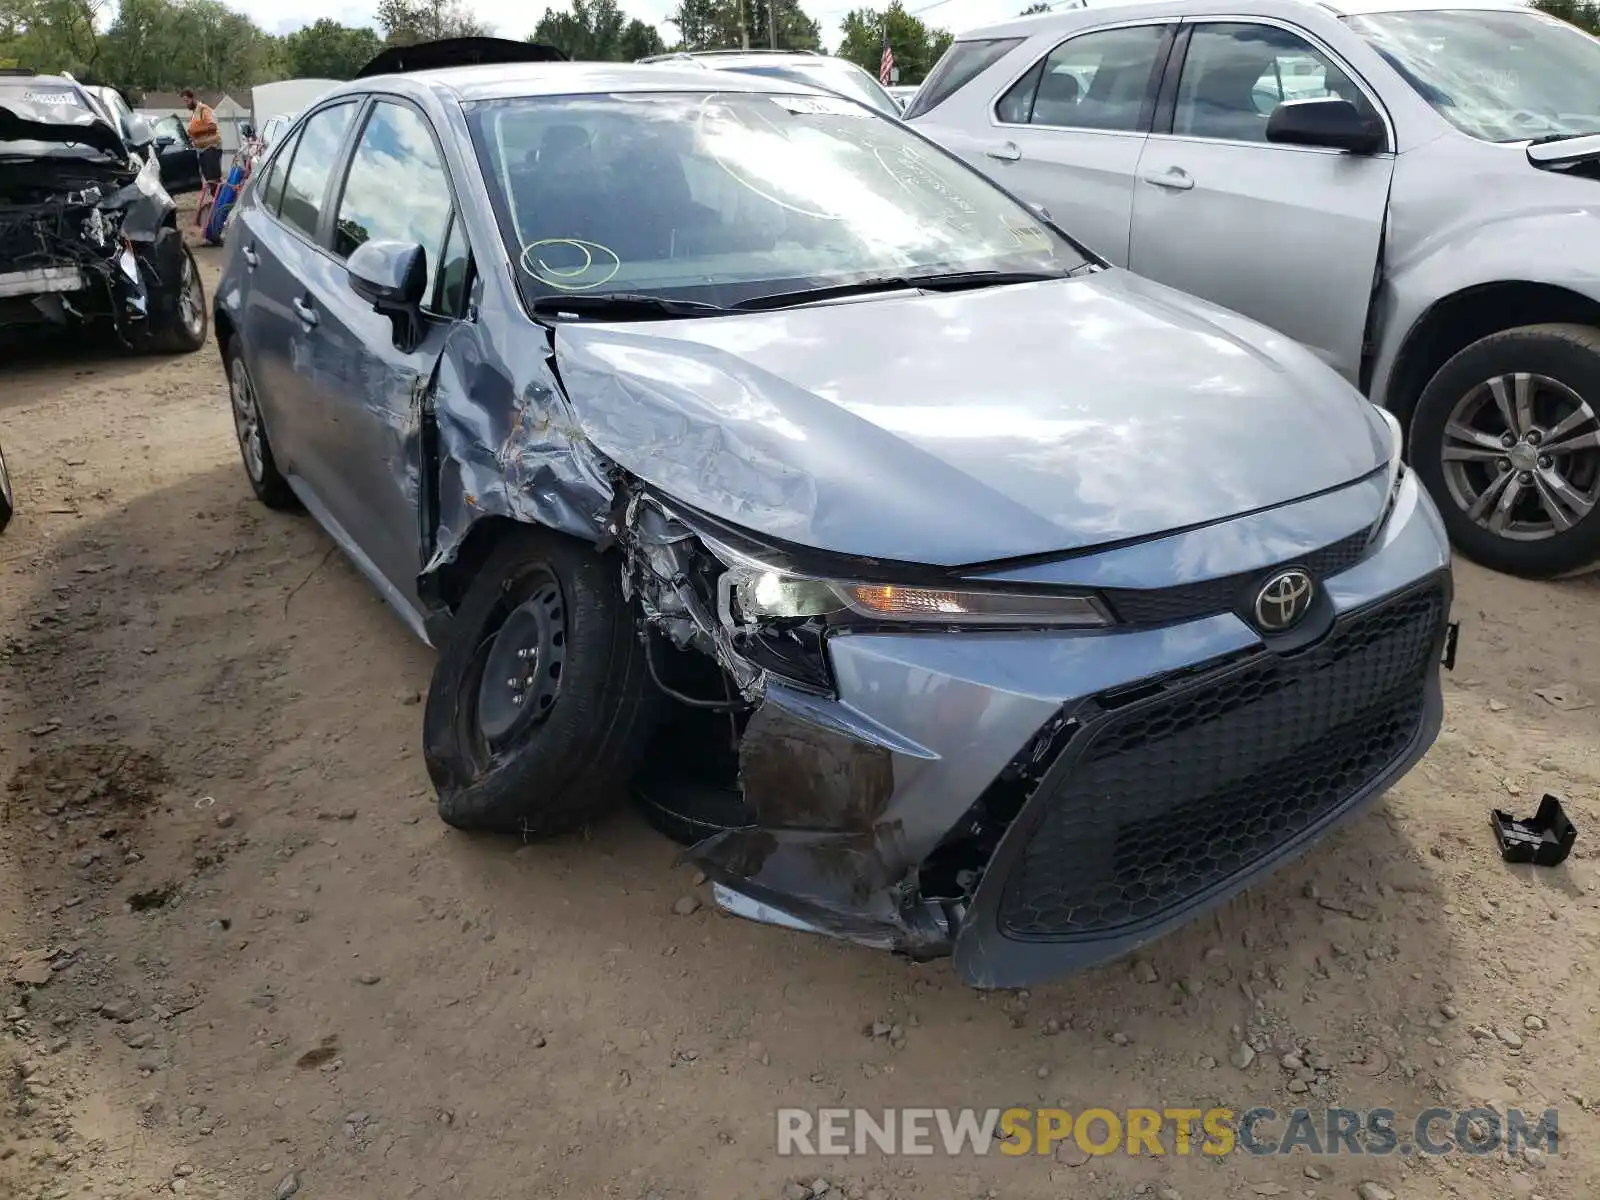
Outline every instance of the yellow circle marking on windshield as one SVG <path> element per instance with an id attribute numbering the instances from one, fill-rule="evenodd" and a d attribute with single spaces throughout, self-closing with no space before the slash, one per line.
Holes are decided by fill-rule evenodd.
<path id="1" fill-rule="evenodd" d="M 542 283 L 557 290 L 574 292 L 590 290 L 603 285 L 615 277 L 620 270 L 620 258 L 614 251 L 600 243 L 572 238 L 547 238 L 532 242 L 523 247 L 520 257 L 520 264 L 525 271 Z M 574 246 L 585 256 L 582 265 L 571 269 L 563 269 L 552 266 L 533 253 L 540 248 L 550 246 Z M 609 269 L 599 278 L 583 282 L 571 282 L 587 274 L 595 265 L 595 251 L 612 260 Z"/>

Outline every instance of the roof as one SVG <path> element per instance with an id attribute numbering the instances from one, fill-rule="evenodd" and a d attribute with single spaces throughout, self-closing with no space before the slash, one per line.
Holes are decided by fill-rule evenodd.
<path id="1" fill-rule="evenodd" d="M 1525 11 L 1532 6 L 1524 0 L 1248 0 L 1244 3 L 1221 3 L 1217 0 L 1089 0 L 1085 6 L 1007 20 L 959 32 L 960 40 L 1007 37 L 1027 37 L 1056 30 L 1076 29 L 1098 23 L 1100 15 L 1108 9 L 1134 16 L 1138 10 L 1148 10 L 1152 16 L 1280 14 L 1311 6 L 1335 17 L 1404 11 L 1468 10 Z"/>
<path id="2" fill-rule="evenodd" d="M 151 91 L 145 93 L 139 108 L 157 111 L 184 109 L 186 105 L 180 92 Z M 196 89 L 197 100 L 214 109 L 225 100 L 238 104 L 228 92 L 208 89 Z"/>
<path id="3" fill-rule="evenodd" d="M 828 56 L 809 50 L 778 50 L 758 48 L 744 49 L 720 49 L 672 51 L 639 59 L 639 63 L 655 63 L 673 61 L 690 61 L 701 62 L 709 59 L 724 62 L 738 60 L 753 62 L 770 62 L 785 59 L 814 59 Z"/>
<path id="4" fill-rule="evenodd" d="M 391 76 L 380 76 L 348 83 L 335 91 L 367 91 L 379 80 L 397 84 L 407 81 L 455 96 L 464 102 L 507 98 L 617 92 L 705 92 L 709 91 L 774 92 L 814 91 L 818 95 L 827 95 L 824 90 L 785 80 L 720 72 L 713 75 L 698 65 L 680 65 L 669 62 L 645 65 L 598 62 L 555 62 L 532 64 L 489 65 L 435 69 Z"/>

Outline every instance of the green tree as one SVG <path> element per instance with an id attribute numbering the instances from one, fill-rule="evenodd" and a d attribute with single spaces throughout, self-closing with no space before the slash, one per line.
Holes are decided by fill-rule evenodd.
<path id="1" fill-rule="evenodd" d="M 99 28 L 105 14 L 107 0 L 0 0 L 0 60 L 41 71 L 54 72 L 65 70 L 78 74 L 97 74 L 103 49 Z"/>
<path id="2" fill-rule="evenodd" d="M 1593 34 L 1600 34 L 1600 4 L 1583 0 L 1535 0 L 1534 7 L 1577 26 Z"/>
<path id="3" fill-rule="evenodd" d="M 602 61 L 630 61 L 663 51 L 664 45 L 655 28 L 636 18 L 626 19 L 615 0 L 572 0 L 570 11 L 563 11 L 547 8 L 529 40 L 558 47 L 575 60 Z"/>
<path id="4" fill-rule="evenodd" d="M 290 77 L 349 79 L 382 49 L 382 42 L 372 29 L 365 27 L 350 27 L 328 18 L 322 18 L 312 24 L 287 35 L 283 40 L 283 55 Z"/>
<path id="5" fill-rule="evenodd" d="M 379 0 L 375 18 L 384 32 L 386 46 L 402 46 L 460 36 L 486 36 L 492 32 L 491 27 L 475 19 L 460 0 Z"/>
<path id="6" fill-rule="evenodd" d="M 850 11 L 841 23 L 843 35 L 838 54 L 876 75 L 881 58 L 885 29 L 899 75 L 900 84 L 919 84 L 954 39 L 950 32 L 932 28 L 906 11 L 900 0 L 894 1 L 884 10 L 858 9 Z"/>
<path id="7" fill-rule="evenodd" d="M 1018 14 L 1021 16 L 1025 16 L 1052 12 L 1050 4 L 1038 0 L 1038 2 L 1032 3 Z"/>
<path id="8" fill-rule="evenodd" d="M 776 33 L 776 48 L 790 50 L 818 50 L 822 47 L 820 24 L 805 13 L 797 0 L 681 0 L 667 20 L 680 31 L 682 49 L 692 50 L 740 48 L 744 46 L 762 48 L 771 46 L 769 30 Z"/>
<path id="9" fill-rule="evenodd" d="M 115 19 L 106 33 L 106 73 L 115 85 L 146 90 L 178 85 L 173 78 L 188 50 L 174 0 L 122 0 Z"/>

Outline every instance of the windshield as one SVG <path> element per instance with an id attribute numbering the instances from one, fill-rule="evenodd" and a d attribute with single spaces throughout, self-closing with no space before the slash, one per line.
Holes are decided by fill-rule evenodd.
<path id="1" fill-rule="evenodd" d="M 1079 249 L 979 175 L 901 126 L 843 98 L 745 93 L 679 94 L 650 93 L 519 99 L 475 104 L 467 117 L 525 301 L 561 294 L 634 293 L 728 305 L 756 297 L 894 275 L 986 271 L 1064 273 L 1086 262 Z"/>
<path id="2" fill-rule="evenodd" d="M 1428 11 L 1380 13 L 1348 20 L 1444 118 L 1471 136 L 1492 142 L 1515 142 L 1540 138 L 1576 136 L 1600 132 L 1600 42 L 1565 22 L 1535 12 Z"/>
<path id="3" fill-rule="evenodd" d="M 884 113 L 899 118 L 901 109 L 878 82 L 855 64 L 840 59 L 820 58 L 815 63 L 753 64 L 728 68 L 743 73 L 788 79 L 797 82 L 830 90 L 864 102 Z"/>

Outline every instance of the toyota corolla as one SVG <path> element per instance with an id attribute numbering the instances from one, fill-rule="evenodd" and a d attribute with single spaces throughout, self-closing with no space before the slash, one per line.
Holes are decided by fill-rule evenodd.
<path id="1" fill-rule="evenodd" d="M 305 506 L 438 656 L 424 712 L 424 756 L 450 825 L 553 837 L 594 821 L 631 793 L 655 824 L 688 844 L 729 911 L 924 958 L 949 954 L 974 986 L 1016 986 L 1122 952 L 1191 918 L 1303 849 L 1400 778 L 1435 739 L 1452 586 L 1439 516 L 1402 463 L 1396 425 L 1307 351 L 1256 323 L 1106 265 L 1045 218 L 901 124 L 847 99 L 782 81 L 683 68 L 542 61 L 364 75 L 320 99 L 277 144 L 240 202 L 214 312 L 247 479 L 268 506 Z"/>

